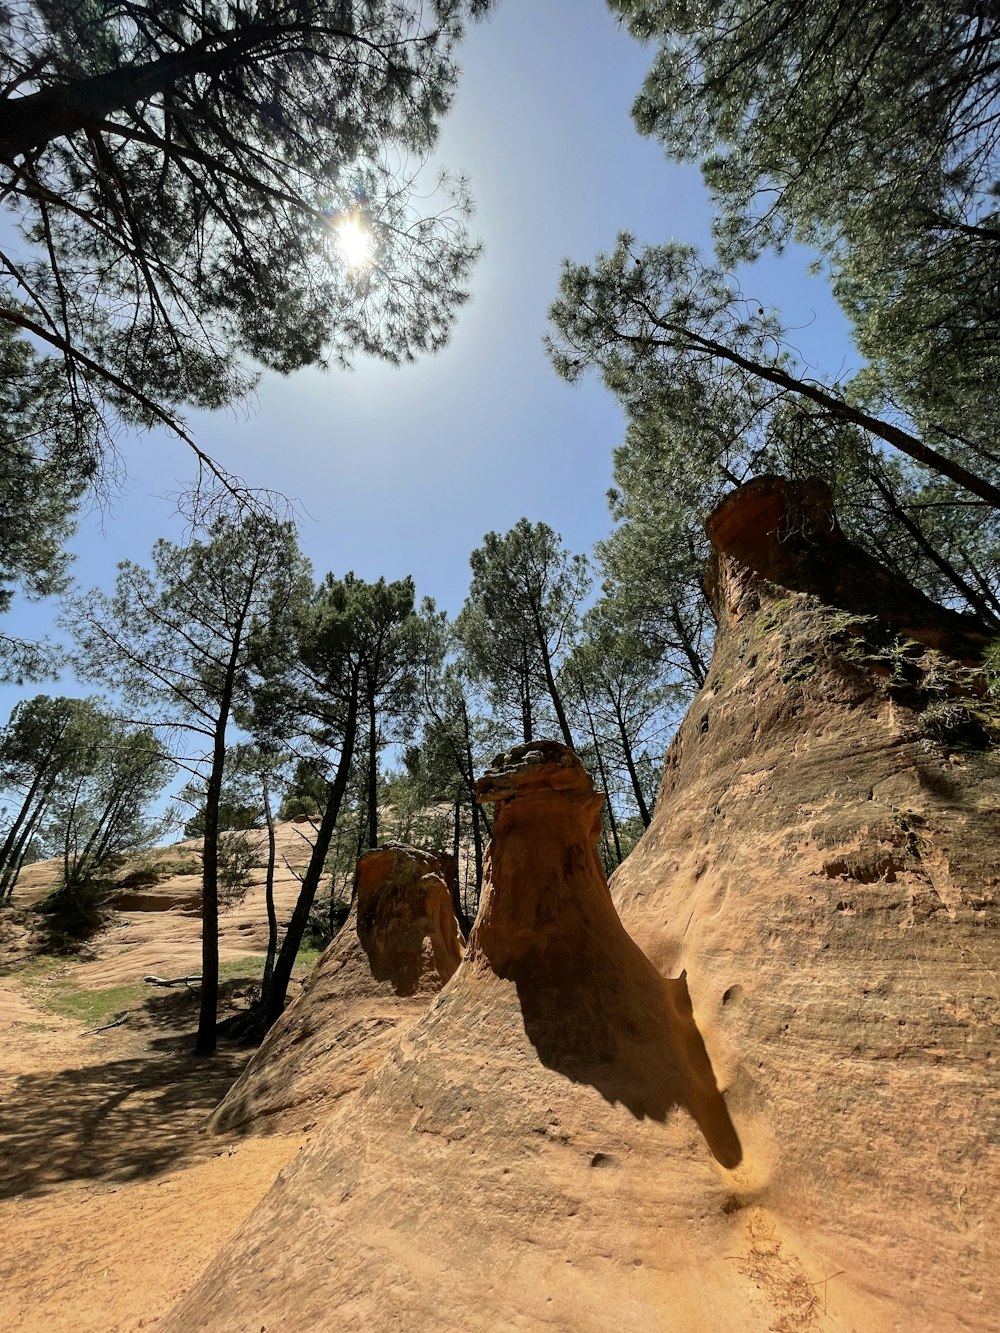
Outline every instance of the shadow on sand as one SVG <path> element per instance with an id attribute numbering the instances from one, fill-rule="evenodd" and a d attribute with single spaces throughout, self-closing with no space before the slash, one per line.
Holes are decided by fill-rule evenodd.
<path id="1" fill-rule="evenodd" d="M 0 1198 L 41 1194 L 65 1182 L 129 1182 L 149 1178 L 189 1160 L 218 1153 L 220 1142 L 201 1133 L 206 1119 L 234 1082 L 248 1059 L 247 1050 L 220 1048 L 212 1058 L 193 1057 L 192 996 L 152 996 L 142 1010 L 135 1011 L 133 1032 L 116 1031 L 114 1053 L 105 1061 L 84 1066 L 22 1075 L 7 1082 L 0 1093 Z M 146 1022 L 162 1033 L 142 1048 L 135 1042 L 136 1028 Z M 80 1041 L 103 1040 L 100 1035 Z"/>

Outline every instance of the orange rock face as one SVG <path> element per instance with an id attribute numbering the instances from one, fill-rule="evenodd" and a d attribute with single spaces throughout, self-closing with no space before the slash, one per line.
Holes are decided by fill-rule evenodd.
<path id="1" fill-rule="evenodd" d="M 822 488 L 761 480 L 729 499 L 710 523 L 716 554 L 708 577 L 720 626 L 710 676 L 671 747 L 653 825 L 607 889 L 594 848 L 600 797 L 565 748 L 545 741 L 503 755 L 479 788 L 497 808 L 483 904 L 463 962 L 422 1018 L 389 1045 L 381 1064 L 329 1119 L 163 1327 L 167 1330 L 448 1330 L 675 1330 L 685 1333 L 936 1333 L 993 1328 L 1000 1297 L 992 1254 L 997 1227 L 996 924 L 1000 782 L 992 716 L 977 669 L 984 638 L 972 623 L 932 605 L 851 547 L 839 532 Z"/>
<path id="2" fill-rule="evenodd" d="M 708 575 L 720 628 L 710 674 L 671 747 L 652 827 L 612 881 L 614 899 L 629 930 L 668 975 L 686 970 L 696 1017 L 760 1184 L 755 1200 L 810 1253 L 813 1276 L 839 1275 L 827 1283 L 827 1309 L 854 1313 L 858 1330 L 885 1318 L 891 1327 L 944 1331 L 995 1328 L 1000 1295 L 993 1252 L 998 1223 L 997 1001 L 1000 770 L 974 669 L 984 638 L 968 620 L 936 607 L 851 546 L 838 530 L 823 489 L 762 480 L 729 498 L 709 523 L 716 552 Z"/>
<path id="3" fill-rule="evenodd" d="M 735 1232 L 733 1193 L 746 1186 L 739 1141 L 694 1022 L 684 979 L 665 980 L 627 936 L 614 910 L 595 850 L 601 798 L 571 751 L 543 742 L 510 752 L 480 781 L 480 797 L 497 805 L 484 901 L 464 961 L 424 1018 L 392 1045 L 383 1064 L 322 1128 L 168 1322 L 167 1329 L 318 1328 L 334 1309 L 338 1328 L 490 1331 L 498 1328 L 767 1330 L 773 1326 L 774 1304 L 727 1255 Z M 792 1254 L 784 1256 L 798 1300 L 816 1302 Z"/>
<path id="4" fill-rule="evenodd" d="M 320 959 L 301 993 L 276 1023 L 208 1124 L 215 1133 L 291 1133 L 310 1129 L 379 1064 L 392 1040 L 425 1013 L 429 1001 L 458 968 L 464 944 L 452 907 L 445 868 L 433 854 L 393 844 L 367 852 L 358 862 L 355 900 L 346 923 Z"/>

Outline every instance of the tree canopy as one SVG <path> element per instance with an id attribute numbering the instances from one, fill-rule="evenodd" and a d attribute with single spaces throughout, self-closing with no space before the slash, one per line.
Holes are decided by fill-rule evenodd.
<path id="1" fill-rule="evenodd" d="M 362 351 L 402 361 L 444 342 L 475 251 L 461 220 L 469 202 L 462 181 L 452 182 L 429 208 L 414 192 L 416 172 L 455 93 L 454 51 L 467 16 L 486 12 L 490 0 L 248 0 L 235 6 L 210 0 L 81 4 L 74 0 L 34 0 L 0 9 L 0 196 L 12 227 L 0 251 L 0 323 L 28 338 L 61 366 L 81 454 L 97 460 L 113 420 L 178 425 L 182 405 L 218 406 L 248 388 L 245 358 L 284 372 Z M 368 236 L 360 254 L 345 242 L 344 227 Z"/>
<path id="2" fill-rule="evenodd" d="M 79 670 L 119 687 L 126 701 L 144 711 L 154 725 L 173 728 L 192 742 L 177 759 L 204 782 L 202 991 L 197 1050 L 202 1055 L 214 1051 L 218 979 L 219 814 L 231 722 L 238 710 L 250 711 L 256 684 L 274 679 L 284 665 L 292 613 L 307 592 L 308 575 L 292 525 L 253 513 L 218 516 L 204 537 L 180 546 L 160 539 L 153 547 L 153 571 L 122 561 L 113 598 L 96 592 L 75 602 L 68 625 L 77 638 Z"/>
<path id="3" fill-rule="evenodd" d="M 569 648 L 582 601 L 590 585 L 586 557 L 566 551 L 560 536 L 544 523 L 533 524 L 525 517 L 504 535 L 489 531 L 470 556 L 473 580 L 456 627 L 472 674 L 486 685 L 494 706 L 517 714 L 525 742 L 536 736 L 536 708 L 540 699 L 551 705 L 557 724 L 567 746 L 573 743 L 557 677 L 560 660 Z"/>
<path id="4" fill-rule="evenodd" d="M 1000 253 L 1000 12 L 990 3 L 945 5 L 929 0 L 900 5 L 891 0 L 825 0 L 805 6 L 767 0 L 729 0 L 679 5 L 663 0 L 608 0 L 636 36 L 660 45 L 632 113 L 640 132 L 657 136 L 674 161 L 700 161 L 716 210 L 714 228 L 720 256 L 726 267 L 797 239 L 820 253 L 830 268 L 835 293 L 854 324 L 856 344 L 868 363 L 854 389 L 879 414 L 902 412 L 925 442 L 938 448 L 975 451 L 981 468 L 995 463 L 998 419 L 993 382 L 999 367 L 1000 297 L 996 276 Z"/>

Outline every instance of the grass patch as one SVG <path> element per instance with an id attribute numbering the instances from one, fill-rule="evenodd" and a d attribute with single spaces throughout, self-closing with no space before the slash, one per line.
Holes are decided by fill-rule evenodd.
<path id="1" fill-rule="evenodd" d="M 307 971 L 311 971 L 317 961 L 324 951 L 323 949 L 304 945 L 299 951 L 296 958 L 296 967 L 304 968 Z"/>
<path id="2" fill-rule="evenodd" d="M 142 1001 L 148 988 L 141 982 L 99 990 L 89 990 L 80 986 L 69 976 L 58 971 L 64 960 L 46 958 L 38 960 L 21 971 L 20 976 L 33 1003 L 53 1014 L 77 1021 L 85 1028 L 98 1026 L 128 1009 L 134 1008 Z"/>
<path id="3" fill-rule="evenodd" d="M 243 979 L 259 981 L 263 971 L 265 959 L 262 955 L 249 955 L 239 958 L 220 963 L 219 972 L 220 981 Z"/>
<path id="4" fill-rule="evenodd" d="M 40 954 L 25 964 L 6 970 L 23 984 L 32 1003 L 50 1013 L 79 1022 L 83 1029 L 100 1026 L 128 1010 L 141 1008 L 152 995 L 164 993 L 141 981 L 99 990 L 87 989 L 76 983 L 64 957 Z M 220 983 L 244 981 L 260 985 L 265 961 L 264 955 L 248 955 L 220 963 L 219 974 Z M 311 971 L 322 950 L 304 945 L 296 957 L 296 971 L 302 973 Z"/>

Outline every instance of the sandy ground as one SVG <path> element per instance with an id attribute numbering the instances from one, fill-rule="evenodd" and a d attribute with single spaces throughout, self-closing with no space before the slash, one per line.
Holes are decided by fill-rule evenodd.
<path id="1" fill-rule="evenodd" d="M 250 1054 L 246 1049 L 222 1047 L 209 1061 L 191 1055 L 197 1015 L 197 991 L 148 989 L 120 1026 L 84 1034 L 82 1021 L 61 1017 L 44 1006 L 45 983 L 32 978 L 24 936 L 8 929 L 0 944 L 6 975 L 0 978 L 0 1237 L 0 1328 L 6 1333 L 124 1333 L 154 1327 L 253 1208 L 304 1140 L 277 1136 L 231 1143 L 203 1133 L 204 1120 L 235 1080 Z M 141 982 L 147 971 L 169 976 L 199 971 L 198 919 L 189 911 L 154 904 L 147 910 L 129 910 L 82 954 L 59 965 L 57 978 L 90 990 Z M 262 894 L 255 889 L 223 925 L 223 960 L 260 954 L 265 942 Z M 298 884 L 288 875 L 279 887 L 279 914 L 287 917 Z M 34 897 L 43 872 L 33 868 L 21 901 Z"/>

